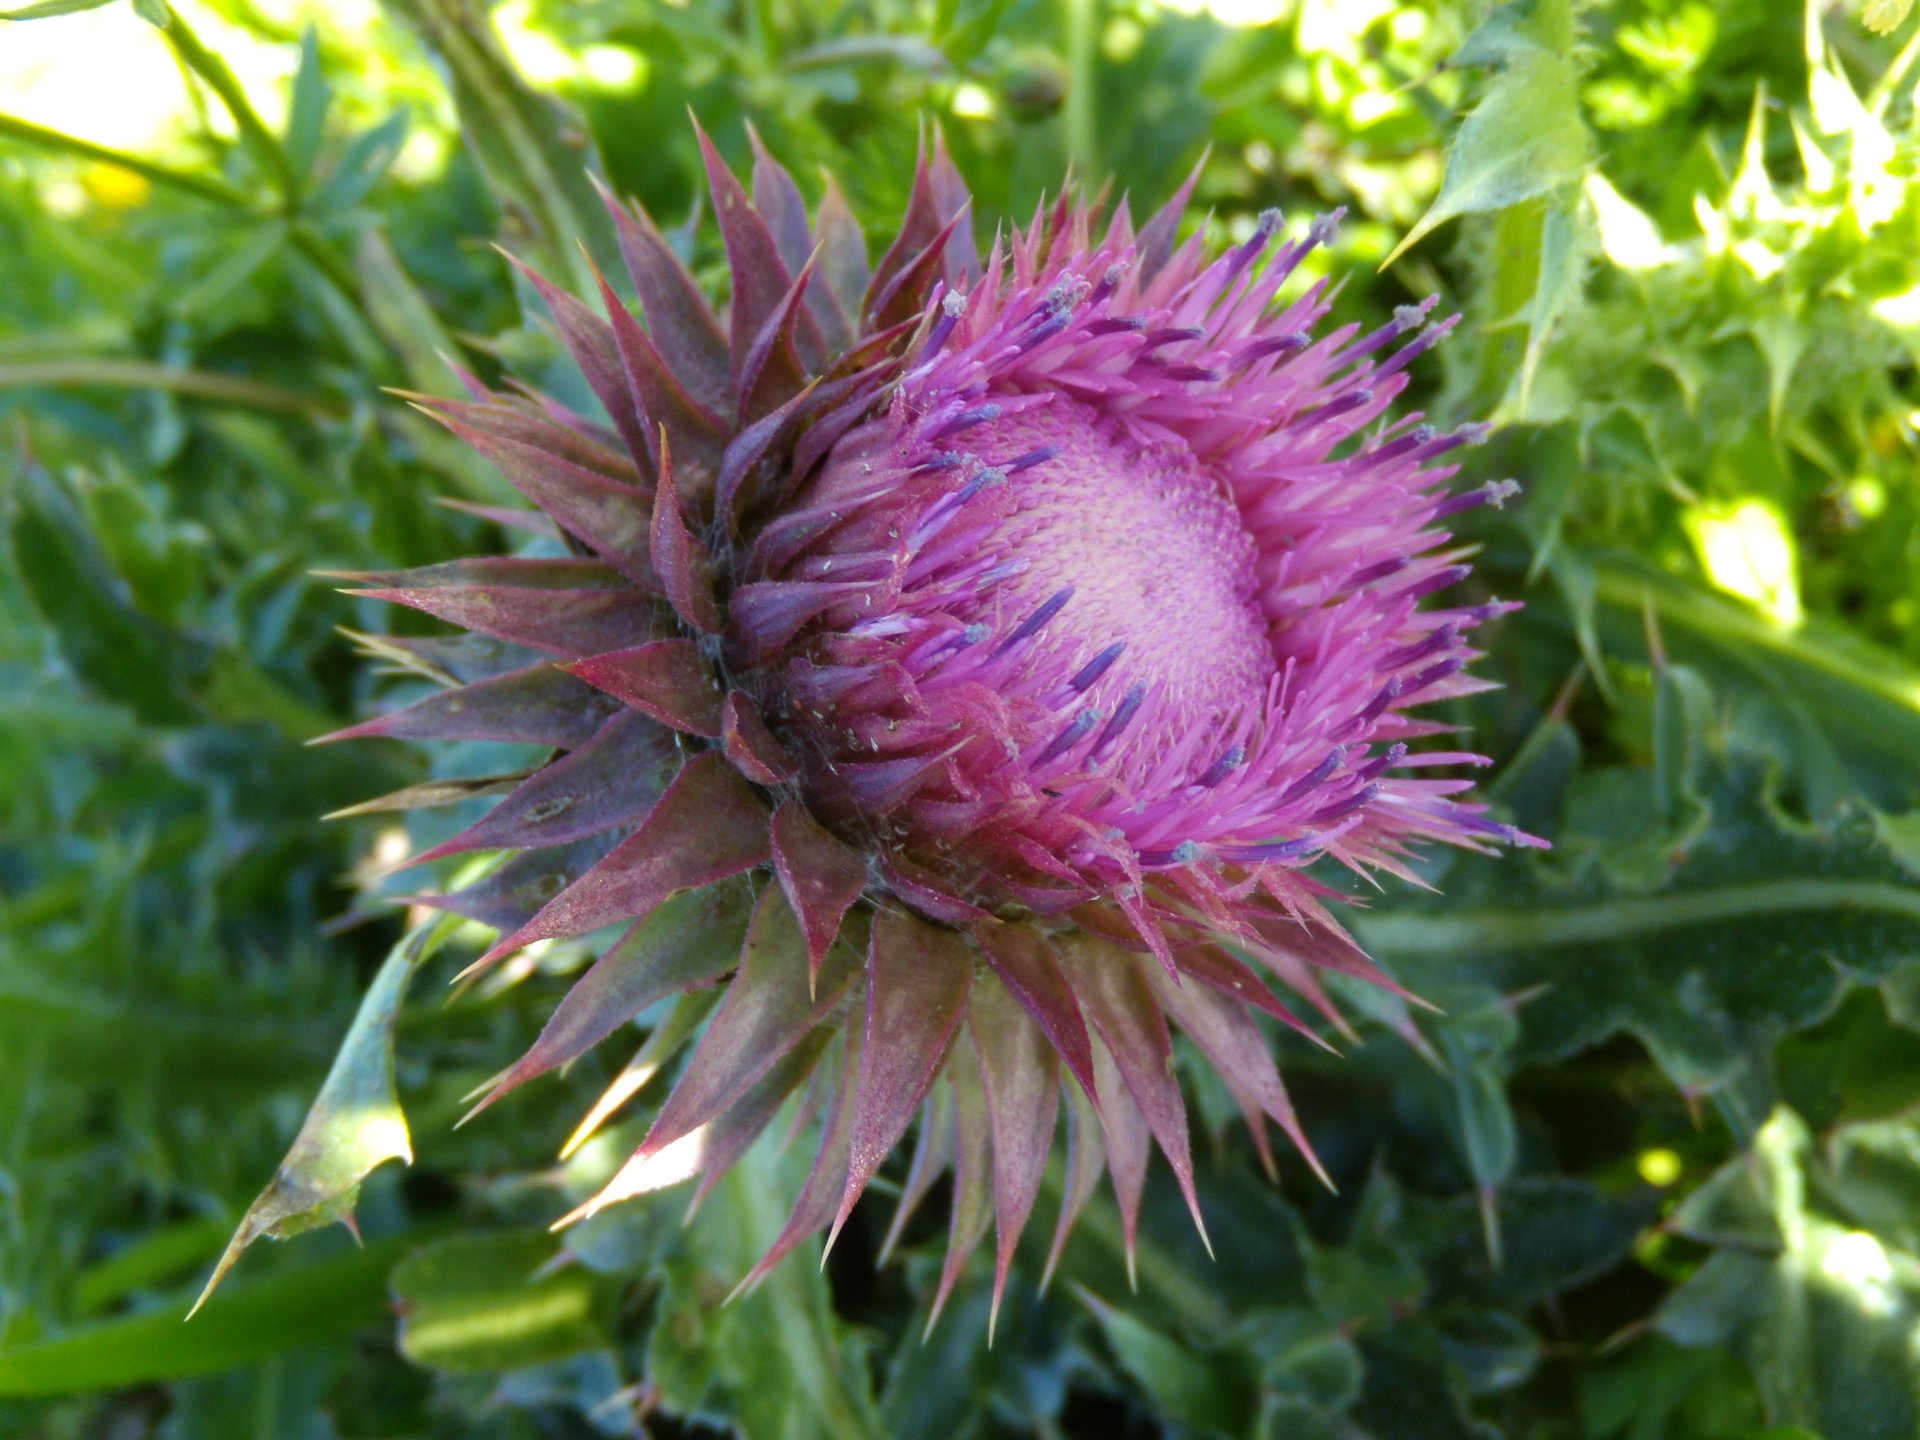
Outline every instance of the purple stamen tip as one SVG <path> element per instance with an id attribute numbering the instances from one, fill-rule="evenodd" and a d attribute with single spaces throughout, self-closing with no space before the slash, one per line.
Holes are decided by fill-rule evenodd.
<path id="1" fill-rule="evenodd" d="M 1080 712 L 1068 726 L 1064 728 L 1033 762 L 1033 767 L 1038 768 L 1046 765 L 1063 754 L 1084 737 L 1103 716 L 1103 712 L 1093 707 Z"/>
<path id="2" fill-rule="evenodd" d="M 1235 744 L 1210 767 L 1196 783 L 1204 788 L 1212 788 L 1220 783 L 1244 762 L 1246 752 L 1244 744 Z"/>
<path id="3" fill-rule="evenodd" d="M 1327 780 L 1345 759 L 1345 746 L 1335 745 L 1328 754 L 1313 770 L 1298 780 L 1281 795 L 1279 804 L 1284 805 L 1298 799 Z"/>
<path id="4" fill-rule="evenodd" d="M 1016 353 L 1026 353 L 1063 330 L 1071 323 L 1072 317 L 1071 308 L 1067 307 L 1054 314 L 1029 334 L 1016 348 Z"/>
<path id="5" fill-rule="evenodd" d="M 1203 328 L 1195 326 L 1166 328 L 1150 332 L 1144 336 L 1140 352 L 1144 354 L 1152 350 L 1177 342 L 1204 338 L 1206 332 Z"/>
<path id="6" fill-rule="evenodd" d="M 997 403 L 989 403 L 962 411 L 937 427 L 924 438 L 930 442 L 937 441 L 977 424 L 998 420 L 1003 412 L 1002 406 Z"/>
<path id="7" fill-rule="evenodd" d="M 1261 212 L 1252 235 L 1233 253 L 1228 269 L 1229 276 L 1236 276 L 1267 247 L 1283 222 L 1282 212 L 1276 208 L 1270 208 Z"/>
<path id="8" fill-rule="evenodd" d="M 1055 593 L 1026 620 L 1009 635 L 995 651 L 993 658 L 997 659 L 1044 627 L 1072 598 L 1074 589 L 1071 585 Z"/>
<path id="9" fill-rule="evenodd" d="M 1465 664 L 1465 658 L 1454 654 L 1415 674 L 1406 684 L 1404 693 L 1413 694 L 1434 684 L 1463 668 Z"/>
<path id="10" fill-rule="evenodd" d="M 1373 802 L 1380 795 L 1382 787 L 1378 782 L 1370 782 L 1344 800 L 1337 803 L 1329 809 L 1313 816 L 1311 823 L 1324 824 L 1337 820 Z"/>
<path id="11" fill-rule="evenodd" d="M 1361 720 L 1370 722 L 1386 710 L 1403 692 L 1403 683 L 1399 677 L 1394 677 L 1388 681 L 1360 713 Z"/>
<path id="12" fill-rule="evenodd" d="M 1448 622 L 1431 634 L 1385 657 L 1381 665 L 1382 670 L 1396 670 L 1415 663 L 1451 646 L 1458 637 L 1458 626 L 1452 622 Z"/>
<path id="13" fill-rule="evenodd" d="M 1308 833 L 1291 840 L 1215 846 L 1214 853 L 1220 858 L 1235 862 L 1256 863 L 1294 859 L 1317 851 L 1324 845 L 1324 838 L 1316 834 Z"/>
<path id="14" fill-rule="evenodd" d="M 1100 653 L 1071 678 L 1070 685 L 1075 691 L 1083 693 L 1099 680 L 1121 656 L 1127 648 L 1125 642 L 1115 642 Z"/>
<path id="15" fill-rule="evenodd" d="M 1095 744 L 1093 752 L 1097 755 L 1105 750 L 1126 728 L 1143 704 L 1147 693 L 1145 684 L 1138 683 L 1129 689 Z"/>
<path id="16" fill-rule="evenodd" d="M 1148 868 L 1159 868 L 1171 865 L 1185 865 L 1194 863 L 1202 858 L 1204 851 L 1199 842 L 1189 839 L 1170 849 L 1159 848 L 1137 851 L 1137 858 L 1141 865 Z"/>
<path id="17" fill-rule="evenodd" d="M 1242 359 L 1249 360 L 1260 358 L 1264 356 L 1306 349 L 1312 342 L 1312 336 L 1306 332 L 1296 331 L 1270 337 L 1251 343 L 1243 352 Z"/>
<path id="18" fill-rule="evenodd" d="M 1373 564 L 1362 569 L 1354 574 L 1349 583 L 1353 588 L 1358 589 L 1377 580 L 1386 578 L 1409 567 L 1411 563 L 1411 556 L 1399 555 Z"/>
<path id="19" fill-rule="evenodd" d="M 1369 782 L 1386 771 L 1400 764 L 1405 758 L 1409 750 L 1405 743 L 1396 743 L 1380 756 L 1376 757 L 1357 769 L 1355 773 L 1360 780 Z"/>
<path id="20" fill-rule="evenodd" d="M 1372 403 L 1375 397 L 1373 389 L 1363 386 L 1331 400 L 1324 404 L 1309 418 L 1324 419 L 1336 417 Z"/>
<path id="21" fill-rule="evenodd" d="M 1060 445 L 1047 445 L 1027 452 L 1008 463 L 1004 468 L 1008 475 L 1023 471 L 1052 459 L 1060 453 Z"/>

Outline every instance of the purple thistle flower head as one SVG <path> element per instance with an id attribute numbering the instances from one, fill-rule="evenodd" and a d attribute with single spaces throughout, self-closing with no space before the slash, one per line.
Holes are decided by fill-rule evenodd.
<path id="1" fill-rule="evenodd" d="M 1400 874 L 1421 841 L 1532 843 L 1462 796 L 1472 782 L 1428 773 L 1485 761 L 1421 743 L 1446 732 L 1419 707 L 1474 691 L 1468 633 L 1507 606 L 1430 603 L 1468 572 L 1440 522 L 1466 505 L 1505 499 L 1505 484 L 1454 493 L 1452 451 L 1480 437 L 1391 413 L 1411 362 L 1447 330 L 1410 306 L 1377 332 L 1319 329 L 1326 285 L 1290 283 L 1337 216 L 1288 241 L 1276 212 L 1223 254 L 1175 232 L 1193 181 L 1144 226 L 1066 196 L 979 257 L 963 185 L 940 145 L 920 168 L 901 232 L 870 273 L 860 229 L 833 187 L 810 221 L 792 179 L 756 145 L 752 199 L 701 136 L 733 289 L 719 317 L 648 218 L 609 201 L 645 325 L 603 279 L 600 313 L 534 275 L 609 424 L 529 394 L 424 402 L 539 507 L 504 519 L 563 539 L 565 558 L 481 558 L 372 578 L 375 593 L 465 627 L 467 640 L 384 640 L 450 688 L 342 735 L 528 740 L 554 753 L 479 822 L 420 859 L 485 849 L 517 853 L 477 885 L 428 901 L 501 929 L 487 965 L 533 941 L 628 925 L 486 1102 L 581 1053 L 661 997 L 721 983 L 725 993 L 641 1147 L 588 1209 L 699 1174 L 702 1194 L 816 1071 L 827 1095 L 818 1157 L 786 1230 L 746 1284 L 808 1236 L 838 1226 L 918 1116 L 918 1141 L 892 1234 L 944 1169 L 956 1172 L 953 1235 L 935 1314 L 991 1221 L 999 1231 L 996 1299 L 1036 1196 L 1065 1086 L 1075 1162 L 1054 1257 L 1102 1168 L 1112 1175 L 1131 1244 L 1150 1145 L 1159 1145 L 1200 1220 L 1168 1020 L 1219 1070 L 1266 1160 L 1269 1119 L 1314 1163 L 1255 1014 L 1311 1034 L 1268 981 L 1336 1021 L 1319 969 L 1393 984 L 1339 927 L 1315 864 Z"/>

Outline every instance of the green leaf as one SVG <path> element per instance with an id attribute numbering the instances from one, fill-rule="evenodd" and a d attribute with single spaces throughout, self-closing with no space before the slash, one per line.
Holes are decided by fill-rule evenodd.
<path id="1" fill-rule="evenodd" d="M 1879 35 L 1890 34 L 1901 25 L 1912 11 L 1914 0 L 1867 0 L 1861 14 L 1862 23 L 1870 30 Z"/>
<path id="2" fill-rule="evenodd" d="M 1653 714 L 1653 753 L 1654 787 L 1657 817 L 1664 833 L 1672 833 L 1683 821 L 1683 809 L 1692 798 L 1687 788 L 1702 759 L 1702 748 L 1714 725 L 1712 692 L 1702 677 L 1687 667 L 1662 664 L 1655 678 Z"/>
<path id="3" fill-rule="evenodd" d="M 1583 212 L 1579 187 L 1569 182 L 1559 186 L 1548 195 L 1540 224 L 1539 263 L 1533 293 L 1526 309 L 1527 341 L 1518 379 L 1517 414 L 1524 418 L 1541 354 L 1554 327 L 1568 306 L 1579 297 L 1582 267 L 1581 245 Z"/>
<path id="4" fill-rule="evenodd" d="M 1494 1394 L 1523 1384 L 1538 1366 L 1542 1347 L 1540 1339 L 1518 1319 L 1499 1310 L 1450 1315 L 1441 1327 L 1444 1350 L 1464 1378 L 1470 1395 Z"/>
<path id="5" fill-rule="evenodd" d="M 667 1405 L 680 1412 L 726 1408 L 745 1435 L 831 1436 L 831 1440 L 875 1440 L 886 1433 L 876 1416 L 867 1359 L 834 1312 L 818 1256 L 806 1245 L 775 1267 L 756 1289 L 719 1304 L 781 1234 L 789 1205 L 805 1180 L 815 1148 L 808 1143 L 779 1146 L 782 1123 L 777 1120 L 708 1196 L 698 1216 L 658 1267 L 664 1286 L 648 1349 L 648 1371 Z"/>
<path id="6" fill-rule="evenodd" d="M 404 362 L 408 383 L 425 393 L 445 393 L 460 383 L 450 364 L 460 351 L 408 274 L 384 232 L 370 227 L 361 233 L 356 245 L 355 265 L 369 316 L 384 335 L 388 336 Z"/>
<path id="7" fill-rule="evenodd" d="M 1581 756 L 1579 736 L 1565 718 L 1550 712 L 1532 731 L 1488 788 L 1491 797 L 1507 808 L 1519 828 L 1533 835 L 1547 834 L 1557 826 L 1569 788 L 1578 772 Z"/>
<path id="8" fill-rule="evenodd" d="M 1647 656 L 1648 611 L 1670 661 L 1696 668 L 1735 709 L 1741 732 L 1766 743 L 1806 791 L 1809 808 L 1822 814 L 1853 795 L 1892 812 L 1920 808 L 1920 673 L 1899 658 L 1834 624 L 1811 618 L 1792 628 L 1782 627 L 1748 606 L 1672 576 L 1629 556 L 1607 555 L 1592 566 L 1595 632 L 1605 654 L 1637 660 Z"/>
<path id="9" fill-rule="evenodd" d="M 296 1349 L 335 1342 L 386 1316 L 385 1281 L 388 1271 L 413 1241 L 395 1239 L 288 1269 L 232 1289 L 214 1309 L 190 1325 L 183 1323 L 190 1307 L 183 1301 L 143 1313 L 84 1326 L 57 1338 L 0 1351 L 0 1397 L 44 1396 L 113 1389 L 216 1372 Z"/>
<path id="10" fill-rule="evenodd" d="M 1498 1440 L 1497 1431 L 1474 1420 L 1467 1407 L 1463 1380 L 1446 1354 L 1441 1338 L 1435 1327 L 1412 1320 L 1362 1334 L 1360 1346 L 1366 1371 L 1363 1395 L 1354 1415 L 1367 1435 L 1385 1437 L 1417 1437 L 1421 1440 Z"/>
<path id="11" fill-rule="evenodd" d="M 318 151 L 325 123 L 333 98 L 333 92 L 322 69 L 317 31 L 310 25 L 302 35 L 299 67 L 296 71 L 282 143 L 295 174 L 303 184 L 309 174 Z"/>
<path id="12" fill-rule="evenodd" d="M 0 12 L 0 21 L 27 21 L 54 17 L 98 9 L 117 0 L 38 0 L 38 2 L 15 10 Z"/>
<path id="13" fill-rule="evenodd" d="M 292 1146 L 272 1180 L 252 1204 L 218 1262 L 194 1308 L 202 1306 L 247 1247 L 263 1235 L 282 1239 L 337 1220 L 351 1226 L 353 1206 L 364 1177 L 389 1159 L 412 1160 L 409 1130 L 396 1093 L 394 1073 L 394 1030 L 411 976 L 457 923 L 443 917 L 414 930 L 392 950 L 368 990 L 331 1069 Z"/>
<path id="14" fill-rule="evenodd" d="M 166 1422 L 166 1440 L 228 1440 L 241 1435 L 273 1436 L 273 1440 L 338 1440 L 340 1431 L 334 1426 L 329 1403 L 342 1356 L 307 1348 L 275 1356 L 260 1364 L 194 1380 L 178 1387 L 171 1400 Z"/>
<path id="15" fill-rule="evenodd" d="M 1317 1410 L 1336 1411 L 1347 1407 L 1359 1393 L 1362 1375 L 1361 1361 L 1352 1341 L 1334 1319 L 1303 1307 L 1250 1316 L 1234 1333 L 1235 1344 L 1251 1350 L 1261 1360 L 1260 1378 L 1267 1391 L 1280 1399 Z"/>
<path id="16" fill-rule="evenodd" d="M 1075 1293 L 1093 1314 L 1121 1366 L 1149 1393 L 1157 1408 L 1173 1421 L 1210 1433 L 1240 1436 L 1251 1428 L 1257 1409 L 1258 1396 L 1248 1377 L 1223 1358 L 1206 1356 L 1152 1328 L 1126 1309 L 1109 1305 L 1076 1283 Z"/>
<path id="17" fill-rule="evenodd" d="M 1686 1349 L 1654 1333 L 1641 1338 L 1616 1357 L 1587 1372 L 1581 1384 L 1580 1416 L 1593 1440 L 1661 1440 L 1681 1436 L 1737 1436 L 1744 1440 L 1776 1440 L 1757 1435 L 1760 1419 L 1758 1400 L 1738 1361 L 1725 1351 Z"/>
<path id="18" fill-rule="evenodd" d="M 308 210 L 315 215 L 349 217 L 390 170 L 406 139 L 411 121 L 408 112 L 400 109 L 381 122 L 353 138 L 309 197 Z"/>
<path id="19" fill-rule="evenodd" d="M 69 491 L 38 465 L 27 464 L 13 483 L 9 536 L 14 562 L 26 593 L 40 613 L 59 651 L 79 677 L 101 694 L 126 704 L 149 723 L 176 724 L 197 718 L 184 683 L 205 670 L 209 655 L 204 641 L 183 636 L 138 610 L 89 531 Z"/>
<path id="20" fill-rule="evenodd" d="M 1571 0 L 1507 0 L 1468 37 L 1452 62 L 1456 67 L 1498 66 L 1480 101 L 1459 128 L 1449 149 L 1440 192 L 1430 207 L 1382 263 L 1384 269 L 1440 224 L 1459 215 L 1500 210 L 1573 184 L 1592 156 L 1592 142 L 1578 109 L 1579 71 L 1573 59 L 1575 42 Z M 1542 272 L 1545 276 L 1547 247 L 1543 244 Z"/>
<path id="21" fill-rule="evenodd" d="M 1920 1378 L 1911 1361 L 1911 1337 L 1920 1321 L 1920 1262 L 1863 1231 L 1839 1225 L 1807 1208 L 1804 1168 L 1810 1157 L 1811 1140 L 1799 1119 L 1783 1109 L 1761 1129 L 1752 1155 L 1731 1164 L 1755 1173 L 1755 1183 L 1772 1209 L 1779 1247 L 1773 1255 L 1732 1247 L 1720 1249 L 1662 1306 L 1656 1322 L 1661 1333 L 1684 1346 L 1728 1346 L 1750 1367 L 1770 1421 L 1836 1437 L 1907 1437 L 1920 1430 Z"/>
<path id="22" fill-rule="evenodd" d="M 603 1348 L 610 1343 L 606 1303 L 594 1276 L 581 1268 L 548 1269 L 561 1251 L 558 1242 L 544 1231 L 456 1236 L 427 1246 L 393 1269 L 391 1287 L 401 1315 L 399 1342 L 402 1353 L 417 1364 L 454 1372 L 478 1372 L 521 1368 Z"/>
<path id="23" fill-rule="evenodd" d="M 199 319 L 250 282 L 263 265 L 280 253 L 289 240 L 288 228 L 283 221 L 270 220 L 235 247 L 194 284 L 180 293 L 175 301 L 181 314 Z"/>
<path id="24" fill-rule="evenodd" d="M 95 1315 L 134 1292 L 173 1279 L 218 1252 L 227 1238 L 227 1228 L 220 1219 L 205 1218 L 179 1222 L 148 1233 L 107 1259 L 88 1267 L 75 1277 L 73 1303 L 76 1314 Z"/>
<path id="25" fill-rule="evenodd" d="M 1524 1175 L 1507 1182 L 1498 1195 L 1498 1224 L 1504 1245 L 1497 1265 L 1470 1237 L 1479 1224 L 1476 1199 L 1464 1195 L 1416 1210 L 1406 1228 L 1408 1243 L 1418 1247 L 1430 1284 L 1452 1297 L 1469 1296 L 1489 1304 L 1522 1307 L 1588 1283 L 1620 1263 L 1658 1212 L 1649 1193 L 1612 1194 L 1589 1182 L 1559 1175 Z"/>
<path id="26" fill-rule="evenodd" d="M 1739 1246 L 1756 1251 L 1778 1251 L 1784 1242 L 1775 1199 L 1769 1191 L 1769 1177 L 1744 1154 L 1730 1161 L 1684 1199 L 1671 1216 L 1671 1226 L 1679 1233 L 1710 1244 Z"/>
<path id="27" fill-rule="evenodd" d="M 1516 855 L 1499 867 L 1475 867 L 1477 893 L 1461 887 L 1443 910 L 1364 917 L 1356 927 L 1369 946 L 1404 963 L 1403 977 L 1419 990 L 1421 966 L 1462 966 L 1505 991 L 1547 987 L 1522 1010 L 1521 1060 L 1559 1058 L 1625 1029 L 1642 1040 L 1677 1084 L 1696 1093 L 1713 1089 L 1741 1071 L 1754 1046 L 1828 1015 L 1851 977 L 1880 978 L 1920 953 L 1920 885 L 1882 842 L 1874 817 L 1855 808 L 1813 827 L 1782 814 L 1771 793 L 1769 765 L 1748 752 L 1714 755 L 1697 780 L 1707 817 L 1696 831 L 1670 848 L 1645 829 L 1651 809 L 1646 772 L 1595 773 L 1588 793 L 1616 809 L 1623 832 L 1611 846 L 1586 837 L 1547 861 Z"/>
<path id="28" fill-rule="evenodd" d="M 1428 1290 L 1428 1280 L 1410 1252 L 1403 1229 L 1403 1206 L 1398 1184 L 1384 1171 L 1370 1177 L 1344 1244 L 1317 1243 L 1296 1219 L 1297 1242 L 1307 1265 L 1310 1293 L 1320 1309 L 1347 1322 L 1382 1322 L 1417 1305 Z"/>
<path id="29" fill-rule="evenodd" d="M 497 40 L 485 8 L 471 0 L 392 0 L 392 7 L 411 22 L 447 66 L 463 131 L 501 210 L 501 242 L 555 278 L 570 276 L 575 294 L 597 293 L 591 272 L 579 247 L 584 244 L 605 271 L 613 274 L 619 261 L 608 219 L 587 177 L 603 169 L 587 125 L 558 99 L 534 92 L 516 71 Z"/>

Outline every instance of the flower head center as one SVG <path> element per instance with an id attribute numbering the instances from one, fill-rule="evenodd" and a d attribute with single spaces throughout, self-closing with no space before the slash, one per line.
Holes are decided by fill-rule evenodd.
<path id="1" fill-rule="evenodd" d="M 1153 697 L 1149 721 L 1120 740 L 1116 754 L 1155 755 L 1196 728 L 1206 729 L 1258 702 L 1276 668 L 1275 653 L 1257 597 L 1257 548 L 1230 496 L 1181 439 L 1143 433 L 1118 416 L 1056 394 L 1048 404 L 1010 411 L 984 427 L 978 442 L 985 453 L 1015 455 L 1049 448 L 1052 458 L 1017 477 L 1014 507 L 987 542 L 987 548 L 1020 564 L 1018 574 L 980 597 L 981 617 L 1003 632 L 1066 591 L 1072 595 L 1034 639 L 1027 672 L 1049 683 L 1070 682 L 1116 646 L 1124 647 L 1085 692 L 1112 705 L 1133 689 Z"/>

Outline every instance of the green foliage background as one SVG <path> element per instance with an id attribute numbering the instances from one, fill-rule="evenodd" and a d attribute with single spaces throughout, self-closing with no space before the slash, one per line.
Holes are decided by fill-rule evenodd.
<path id="1" fill-rule="evenodd" d="M 326 11 L 261 0 L 41 0 L 0 21 L 0 42 L 75 26 L 51 82 L 85 94 L 102 25 L 126 27 L 178 72 L 181 120 L 135 155 L 0 115 L 0 1191 L 0 1433 L 51 1437 L 1094 1436 L 1869 1440 L 1920 1435 L 1920 140 L 1906 10 L 1747 0 L 1278 1 L 1169 8 L 1147 0 L 514 0 L 493 20 L 476 0 L 391 0 Z M 939 119 L 975 189 L 982 226 L 1025 214 L 1067 167 L 1155 202 L 1211 147 L 1191 220 L 1239 236 L 1275 204 L 1294 222 L 1343 204 L 1341 311 L 1364 322 L 1436 290 L 1466 321 L 1415 380 L 1438 419 L 1498 421 L 1479 478 L 1519 477 L 1524 501 L 1475 525 L 1484 588 L 1529 602 L 1486 641 L 1499 692 L 1462 704 L 1506 810 L 1554 851 L 1432 861 L 1436 895 L 1390 888 L 1356 921 L 1363 939 L 1439 1016 L 1355 990 L 1343 1059 L 1281 1039 L 1300 1111 L 1340 1189 L 1329 1194 L 1290 1156 L 1268 1182 L 1228 1099 L 1194 1066 L 1211 1263 L 1170 1195 L 1155 1188 L 1132 1294 L 1110 1208 L 1097 1202 L 1045 1295 L 1025 1252 L 992 1349 L 979 1277 L 922 1343 L 942 1223 L 925 1218 L 876 1272 L 885 1197 L 864 1204 L 823 1274 L 797 1256 L 747 1301 L 718 1303 L 778 1229 L 806 1146 L 761 1145 L 684 1228 L 674 1194 L 626 1204 L 555 1239 L 543 1228 L 608 1173 L 631 1122 L 556 1165 L 558 1143 L 663 1014 L 456 1133 L 463 1096 L 523 1049 L 585 951 L 563 944 L 501 983 L 435 996 L 480 936 L 455 928 L 405 949 L 384 862 L 457 827 L 458 804 L 397 835 L 391 815 L 318 818 L 388 788 L 512 769 L 511 752 L 303 747 L 405 689 L 343 636 L 400 622 L 334 595 L 315 570 L 415 565 L 508 542 L 441 498 L 504 500 L 504 482 L 383 391 L 450 389 L 446 359 L 575 392 L 539 307 L 486 241 L 573 278 L 606 242 L 588 171 L 673 218 L 695 203 L 691 108 L 738 161 L 749 120 L 805 184 L 831 167 L 879 235 L 898 211 L 924 122 Z M 327 1141 L 337 1189 L 376 1165 L 358 1197 L 363 1250 L 337 1228 L 252 1251 L 190 1326 L 179 1320 L 294 1136 L 375 976 L 389 997 L 418 965 L 409 1000 L 360 1024 L 341 1071 L 359 1106 Z"/>

